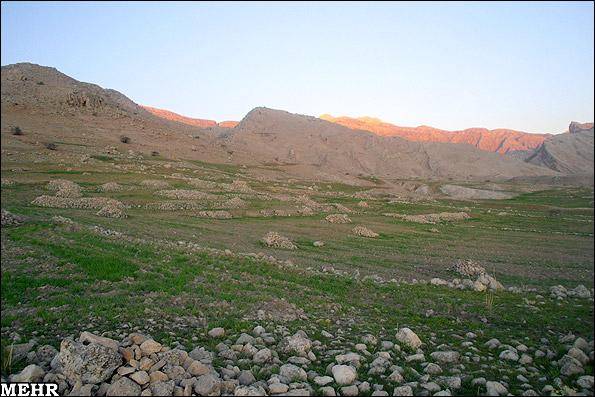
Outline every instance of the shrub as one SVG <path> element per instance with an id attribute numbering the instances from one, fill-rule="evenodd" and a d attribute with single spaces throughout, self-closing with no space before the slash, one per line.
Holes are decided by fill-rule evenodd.
<path id="1" fill-rule="evenodd" d="M 151 156 L 159 156 L 160 153 L 157 151 L 152 151 L 151 154 Z"/>
<path id="2" fill-rule="evenodd" d="M 57 149 L 57 145 L 54 143 L 48 142 L 50 143 L 46 143 L 45 146 L 48 150 L 55 150 Z"/>
<path id="3" fill-rule="evenodd" d="M 12 134 L 15 135 L 23 135 L 23 133 L 22 129 L 18 126 L 14 126 L 13 128 L 12 126 Z"/>
<path id="4" fill-rule="evenodd" d="M 127 144 L 130 143 L 130 138 L 126 136 L 124 136 L 124 135 L 120 137 L 120 141 L 123 143 Z"/>

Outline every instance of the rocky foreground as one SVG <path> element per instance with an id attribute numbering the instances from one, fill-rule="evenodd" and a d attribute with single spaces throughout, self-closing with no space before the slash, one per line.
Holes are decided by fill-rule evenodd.
<path id="1" fill-rule="evenodd" d="M 8 382 L 56 382 L 62 395 L 131 396 L 188 396 L 195 395 L 210 396 L 227 395 L 244 396 L 293 395 L 356 396 L 458 395 L 464 392 L 490 396 L 521 395 L 593 395 L 594 378 L 591 374 L 594 357 L 594 343 L 573 335 L 562 336 L 556 341 L 542 338 L 539 348 L 528 347 L 517 341 L 503 343 L 496 339 L 481 343 L 479 336 L 471 332 L 454 337 L 460 341 L 450 345 L 440 344 L 435 340 L 423 341 L 409 328 L 400 328 L 392 340 L 379 340 L 372 334 L 365 335 L 354 345 L 346 349 L 341 337 L 323 331 L 319 340 L 314 340 L 301 330 L 292 335 L 284 326 L 276 326 L 272 331 L 256 325 L 252 332 L 230 335 L 222 328 L 212 328 L 207 336 L 218 343 L 213 352 L 200 346 L 188 351 L 182 344 L 171 349 L 141 333 L 131 333 L 120 341 L 83 331 L 77 339 L 67 338 L 62 340 L 59 352 L 49 344 L 35 349 L 34 342 L 11 346 L 13 359 L 25 358 L 30 364 L 19 373 L 9 376 Z M 511 369 L 516 379 L 503 375 L 496 379 L 487 376 L 490 368 L 503 366 Z M 472 363 L 481 363 L 485 376 L 470 374 L 466 368 Z M 557 372 L 546 371 L 536 362 L 545 358 L 555 365 Z M 552 344 L 563 343 L 564 350 L 555 352 Z"/>

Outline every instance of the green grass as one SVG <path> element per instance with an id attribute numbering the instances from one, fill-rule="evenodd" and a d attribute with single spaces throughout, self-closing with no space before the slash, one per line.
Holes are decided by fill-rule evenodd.
<path id="1" fill-rule="evenodd" d="M 92 155 L 91 158 L 101 161 L 107 162 L 115 160 L 114 159 L 114 158 L 110 156 L 104 155 Z"/>
<path id="2" fill-rule="evenodd" d="M 70 172 L 49 164 L 27 164 L 31 171 L 18 173 L 3 160 L 1 176 L 17 179 L 19 184 L 2 188 L 2 208 L 29 217 L 24 226 L 2 228 L 2 347 L 9 345 L 10 332 L 17 332 L 23 340 L 35 339 L 56 346 L 63 337 L 87 330 L 99 333 L 138 328 L 166 344 L 176 340 L 190 347 L 200 345 L 213 349 L 216 342 L 206 337 L 206 329 L 222 325 L 230 333 L 244 332 L 261 323 L 250 318 L 256 309 L 282 299 L 304 312 L 309 318 L 285 323 L 289 330 L 305 329 L 310 335 L 348 330 L 342 338 L 348 349 L 365 333 L 373 333 L 380 339 L 393 340 L 396 328 L 410 326 L 426 342 L 434 335 L 438 343 L 460 344 L 452 335 L 472 331 L 480 335 L 476 346 L 482 354 L 488 354 L 482 343 L 494 337 L 507 342 L 516 339 L 536 348 L 542 338 L 569 333 L 591 337 L 593 332 L 593 305 L 587 301 L 572 301 L 561 306 L 547 296 L 549 285 L 593 285 L 593 228 L 592 189 L 560 189 L 522 194 L 511 200 L 466 202 L 447 200 L 389 203 L 389 196 L 366 200 L 371 207 L 359 208 L 353 194 L 366 189 L 343 184 L 308 181 L 292 184 L 281 181 L 273 184 L 251 179 L 238 166 L 208 164 L 196 160 L 185 170 L 162 170 L 162 162 L 146 160 L 152 171 L 122 172 L 111 169 L 107 158 L 91 172 L 74 167 Z M 250 194 L 240 194 L 248 208 L 233 210 L 234 220 L 197 219 L 191 211 L 157 211 L 144 209 L 145 204 L 163 200 L 138 184 L 144 179 L 158 179 L 178 172 L 184 176 L 228 183 L 235 179 L 244 179 L 258 192 L 296 196 L 307 193 L 318 203 L 340 203 L 352 209 L 352 224 L 336 225 L 324 221 L 324 213 L 303 217 L 263 217 L 258 214 L 261 209 L 296 210 L 295 201 L 266 200 Z M 486 306 L 485 294 L 417 284 L 380 284 L 360 280 L 367 275 L 378 275 L 386 279 L 454 278 L 448 267 L 458 259 L 478 260 L 505 285 L 538 287 L 539 293 L 496 293 L 491 309 Z M 37 195 L 49 194 L 44 185 L 57 173 L 82 185 L 84 195 L 112 197 L 129 204 L 127 220 L 96 217 L 94 210 L 40 208 L 29 204 Z M 181 240 L 195 242 L 201 246 L 243 252 L 260 252 L 296 263 L 295 268 L 283 268 L 258 260 L 216 256 L 201 251 L 191 252 L 169 244 Z M 471 220 L 433 225 L 417 224 L 383 216 L 385 212 L 419 214 L 464 211 L 473 215 Z M 297 243 L 299 249 L 292 251 L 263 247 L 258 241 L 269 231 L 276 231 Z M 111 180 L 126 186 L 127 191 L 98 194 L 97 186 Z M 377 239 L 355 237 L 350 229 L 361 224 L 381 234 Z M 483 376 L 500 376 L 500 367 L 481 368 L 482 362 L 465 364 L 470 372 L 482 371 Z M 125 233 L 129 238 L 104 237 L 88 230 L 95 225 Z M 359 273 L 360 279 L 314 272 L 327 264 L 348 274 Z M 72 218 L 78 226 L 60 226 L 50 221 L 55 214 Z M 169 178 L 172 188 L 190 188 L 185 180 Z M 556 370 L 546 361 L 537 363 L 545 374 Z M 469 383 L 464 385 L 462 393 L 474 393 Z M 325 241 L 325 247 L 313 247 L 315 240 Z M 224 199 L 236 194 L 215 191 Z M 519 386 L 515 380 L 510 380 L 512 389 Z M 528 305 L 525 299 L 539 303 Z"/>

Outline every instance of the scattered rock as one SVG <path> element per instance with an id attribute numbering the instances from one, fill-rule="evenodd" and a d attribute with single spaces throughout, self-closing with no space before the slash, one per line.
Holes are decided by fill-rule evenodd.
<path id="1" fill-rule="evenodd" d="M 396 335 L 396 339 L 401 343 L 411 348 L 412 349 L 416 349 L 420 347 L 422 343 L 420 339 L 411 329 L 407 328 L 401 328 Z"/>
<path id="2" fill-rule="evenodd" d="M 357 376 L 357 372 L 353 367 L 345 365 L 336 365 L 332 367 L 332 373 L 336 383 L 340 385 L 351 385 L 356 380 Z"/>

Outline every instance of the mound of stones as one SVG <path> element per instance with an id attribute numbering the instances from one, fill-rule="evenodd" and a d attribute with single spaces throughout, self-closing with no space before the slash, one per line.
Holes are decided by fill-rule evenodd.
<path id="1" fill-rule="evenodd" d="M 5 187 L 14 186 L 15 184 L 16 183 L 12 180 L 8 178 L 0 178 L 0 185 L 1 187 Z"/>
<path id="2" fill-rule="evenodd" d="M 220 204 L 219 208 L 232 209 L 237 209 L 244 208 L 248 205 L 245 201 L 238 197 L 234 197 L 228 200 L 227 200 Z"/>
<path id="3" fill-rule="evenodd" d="M 74 182 L 64 179 L 53 179 L 55 180 L 50 180 L 47 185 L 46 188 L 51 191 L 57 191 L 70 188 L 71 189 L 80 189 L 80 186 Z"/>
<path id="4" fill-rule="evenodd" d="M 121 203 L 117 202 L 110 202 L 102 207 L 95 215 L 99 216 L 118 219 L 127 218 L 127 214 L 125 212 Z"/>
<path id="5" fill-rule="evenodd" d="M 332 207 L 333 206 L 336 211 L 347 213 L 351 213 L 352 211 L 352 210 L 345 206 L 339 203 L 331 203 Z"/>
<path id="6" fill-rule="evenodd" d="M 221 219 L 232 219 L 232 214 L 227 211 L 219 210 L 217 211 L 200 211 L 196 213 L 197 218 L 198 217 L 204 218 Z"/>
<path id="7" fill-rule="evenodd" d="M 330 214 L 325 217 L 325 220 L 330 223 L 339 224 L 353 223 L 352 222 L 352 220 L 345 214 Z"/>
<path id="8" fill-rule="evenodd" d="M 272 247 L 292 250 L 297 249 L 297 246 L 289 239 L 275 232 L 269 231 L 261 240 L 261 242 L 268 247 Z"/>
<path id="9" fill-rule="evenodd" d="M 472 277 L 487 273 L 486 272 L 485 268 L 478 263 L 472 260 L 459 260 L 449 268 L 451 270 L 463 276 L 467 276 Z"/>
<path id="10" fill-rule="evenodd" d="M 474 290 L 480 292 L 488 290 L 501 290 L 505 288 L 497 279 L 487 273 L 484 267 L 471 260 L 459 260 L 448 269 L 464 277 L 463 279 L 456 278 L 451 281 L 449 281 L 439 278 L 433 278 L 430 280 L 430 284 L 440 286 L 445 286 L 450 288 Z"/>
<path id="11" fill-rule="evenodd" d="M 235 180 L 230 184 L 221 184 L 221 188 L 224 190 L 232 192 L 243 193 L 255 193 L 255 192 L 245 181 L 239 180 Z"/>
<path id="12" fill-rule="evenodd" d="M 259 214 L 264 217 L 275 217 L 273 216 L 280 217 L 288 217 L 293 215 L 290 211 L 282 209 L 264 209 L 259 211 Z"/>
<path id="13" fill-rule="evenodd" d="M 318 211 L 322 211 L 324 212 L 333 210 L 333 207 L 329 205 L 319 203 L 309 197 L 305 195 L 301 195 L 294 198 L 293 199 L 296 203 L 301 204 L 301 205 L 312 209 Z M 283 201 L 285 200 L 280 200 Z"/>
<path id="14" fill-rule="evenodd" d="M 169 199 L 182 200 L 204 200 L 206 199 L 211 200 L 217 198 L 215 195 L 195 190 L 177 189 L 171 190 L 160 190 L 154 193 L 156 195 L 164 197 Z"/>
<path id="15" fill-rule="evenodd" d="M 379 234 L 364 226 L 358 225 L 352 229 L 353 234 L 357 235 L 358 236 L 370 238 L 375 238 L 379 236 Z"/>
<path id="16" fill-rule="evenodd" d="M 384 216 L 392 217 L 404 220 L 410 222 L 425 224 L 434 224 L 446 221 L 456 221 L 465 220 L 471 218 L 470 215 L 465 212 L 439 212 L 441 213 L 424 214 L 410 215 L 406 214 L 390 213 L 383 213 Z"/>
<path id="17" fill-rule="evenodd" d="M 81 188 L 79 185 L 71 181 L 63 179 L 55 179 L 57 180 L 52 180 L 47 184 L 47 189 L 52 191 L 56 191 L 56 197 L 67 198 L 77 198 L 82 197 Z"/>
<path id="18" fill-rule="evenodd" d="M 1 209 L 1 225 L 2 227 L 9 226 L 17 226 L 22 224 L 25 220 L 24 216 L 15 215 L 4 209 Z"/>
<path id="19" fill-rule="evenodd" d="M 150 203 L 145 205 L 145 208 L 150 209 L 155 209 L 163 211 L 177 211 L 200 210 L 205 206 L 201 203 L 190 201 L 179 201 L 165 201 Z"/>
<path id="20" fill-rule="evenodd" d="M 589 290 L 583 285 L 581 284 L 572 289 L 568 289 L 562 285 L 558 285 L 550 287 L 550 293 L 551 297 L 561 300 L 571 297 L 576 298 L 590 299 L 594 296 L 593 289 Z"/>
<path id="21" fill-rule="evenodd" d="M 124 206 L 120 201 L 109 198 L 99 197 L 66 198 L 46 195 L 42 195 L 33 200 L 31 204 L 42 207 L 61 208 L 84 209 L 100 209 L 108 205 Z"/>
<path id="22" fill-rule="evenodd" d="M 116 182 L 108 182 L 104 184 L 103 184 L 98 187 L 98 191 L 101 192 L 119 192 L 123 190 L 123 186 L 119 184 Z"/>
<path id="23" fill-rule="evenodd" d="M 462 279 L 463 280 L 456 278 L 451 281 L 447 281 L 440 278 L 433 278 L 429 281 L 431 285 L 442 286 L 458 289 L 467 289 L 479 292 L 490 290 L 495 291 L 504 289 L 503 285 L 493 277 L 487 274 L 480 274 L 475 281 L 468 278 Z"/>
<path id="24" fill-rule="evenodd" d="M 533 348 L 513 340 L 507 345 L 494 338 L 483 343 L 473 331 L 457 336 L 462 342 L 437 345 L 433 339 L 424 340 L 408 327 L 401 328 L 391 337 L 381 340 L 371 334 L 359 335 L 349 342 L 322 329 L 319 340 L 314 340 L 302 330 L 292 333 L 282 325 L 269 330 L 259 325 L 250 331 L 231 335 L 221 327 L 211 328 L 205 336 L 213 340 L 214 350 L 199 346 L 189 350 L 180 345 L 170 348 L 146 335 L 132 332 L 120 341 L 83 331 L 78 338 L 62 339 L 59 352 L 49 344 L 36 348 L 33 342 L 13 346 L 13 357 L 24 358 L 30 364 L 19 373 L 9 376 L 8 382 L 56 382 L 62 395 L 129 396 L 213 396 L 226 395 L 245 396 L 288 395 L 357 396 L 458 395 L 469 389 L 480 395 L 496 396 L 517 395 L 593 395 L 593 376 L 587 373 L 593 362 L 593 342 L 570 334 L 559 337 L 563 350 L 556 354 L 547 338 Z M 467 370 L 470 362 L 482 362 L 508 370 L 497 379 L 488 378 L 489 371 L 471 372 Z M 545 358 L 559 369 L 556 373 L 538 373 L 533 360 Z"/>

